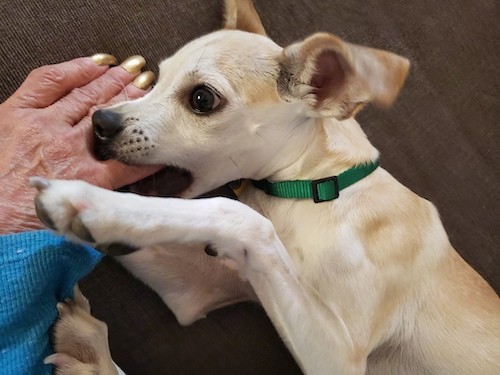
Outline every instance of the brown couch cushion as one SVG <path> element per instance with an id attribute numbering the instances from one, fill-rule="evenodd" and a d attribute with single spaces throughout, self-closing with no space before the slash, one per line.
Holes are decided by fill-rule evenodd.
<path id="1" fill-rule="evenodd" d="M 452 242 L 461 255 L 481 273 L 496 289 L 500 291 L 498 215 L 500 211 L 499 132 L 495 122 L 500 118 L 498 69 L 500 52 L 498 42 L 499 28 L 494 1 L 444 3 L 428 0 L 411 2 L 348 0 L 257 0 L 256 5 L 270 36 L 283 46 L 316 31 L 334 32 L 352 42 L 390 50 L 410 58 L 412 62 L 411 74 L 400 98 L 392 109 L 385 111 L 369 108 L 358 116 L 368 135 L 381 152 L 383 166 L 409 187 L 437 205 Z M 110 260 L 105 260 L 82 284 L 84 292 L 90 297 L 95 315 L 108 322 L 112 352 L 117 362 L 130 374 L 216 374 L 292 374 L 300 372 L 260 308 L 251 304 L 242 304 L 215 312 L 191 327 L 180 327 L 156 295 Z M 191 39 L 218 28 L 221 22 L 220 0 L 85 1 L 79 0 L 41 0 L 37 1 L 0 2 L 2 42 L 0 46 L 0 97 L 4 100 L 34 67 L 97 52 L 111 52 L 121 59 L 140 52 L 149 60 L 148 68 L 156 70 L 156 64 Z"/>

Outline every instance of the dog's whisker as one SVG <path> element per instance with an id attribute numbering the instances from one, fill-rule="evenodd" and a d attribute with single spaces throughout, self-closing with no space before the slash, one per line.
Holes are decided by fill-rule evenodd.
<path id="1" fill-rule="evenodd" d="M 199 67 L 198 66 L 204 55 L 207 48 L 206 46 L 205 46 L 202 51 L 202 53 L 201 53 L 195 66 L 195 67 Z"/>
<path id="2" fill-rule="evenodd" d="M 228 157 L 238 170 L 240 175 L 241 176 L 237 179 L 241 179 L 244 178 L 244 175 L 242 171 L 238 165 L 232 157 Z"/>

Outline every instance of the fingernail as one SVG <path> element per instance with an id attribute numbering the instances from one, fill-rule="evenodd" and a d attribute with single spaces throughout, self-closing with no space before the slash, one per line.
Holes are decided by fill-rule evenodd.
<path id="1" fill-rule="evenodd" d="M 92 56 L 91 57 L 92 61 L 98 65 L 102 66 L 107 65 L 118 65 L 118 61 L 116 57 L 110 54 L 103 53 L 99 53 Z"/>
<path id="2" fill-rule="evenodd" d="M 137 76 L 132 83 L 132 85 L 133 85 L 140 89 L 145 90 L 149 88 L 154 81 L 155 79 L 155 74 L 151 71 L 146 71 Z"/>
<path id="3" fill-rule="evenodd" d="M 135 55 L 128 58 L 119 65 L 128 72 L 132 74 L 134 74 L 139 73 L 146 63 L 146 61 L 143 56 L 137 55 Z"/>

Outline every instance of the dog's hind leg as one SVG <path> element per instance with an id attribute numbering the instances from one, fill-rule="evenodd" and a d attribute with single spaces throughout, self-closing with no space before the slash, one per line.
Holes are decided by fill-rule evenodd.
<path id="1" fill-rule="evenodd" d="M 90 305 L 77 286 L 75 287 L 73 300 L 68 299 L 64 302 L 59 302 L 57 308 L 60 316 L 53 329 L 53 336 L 55 353 L 49 356 L 43 361 L 47 364 L 52 364 L 56 367 L 55 374 L 59 375 L 72 374 L 91 374 L 114 375 L 124 374 L 113 361 L 109 349 L 107 327 L 105 323 L 94 318 L 90 313 Z"/>
<path id="2" fill-rule="evenodd" d="M 203 250 L 204 244 L 184 245 L 169 244 L 149 247 L 125 256 L 118 257 L 119 262 L 133 274 L 153 289 L 162 299 L 175 315 L 180 324 L 187 325 L 206 316 L 209 312 L 226 305 L 247 300 L 256 300 L 256 296 L 248 282 L 242 280 L 236 271 L 229 268 L 218 259 L 207 257 Z"/>

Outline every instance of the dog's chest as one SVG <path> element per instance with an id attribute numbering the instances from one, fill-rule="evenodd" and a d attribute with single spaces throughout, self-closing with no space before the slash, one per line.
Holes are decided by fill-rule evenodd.
<path id="1" fill-rule="evenodd" d="M 271 220 L 279 237 L 297 266 L 301 275 L 308 278 L 311 282 L 318 277 L 340 276 L 347 274 L 360 267 L 366 266 L 367 261 L 364 247 L 357 234 L 347 223 L 332 211 L 332 207 L 327 202 L 321 206 L 313 202 L 285 200 L 268 196 L 258 191 L 249 190 L 240 199 Z"/>

